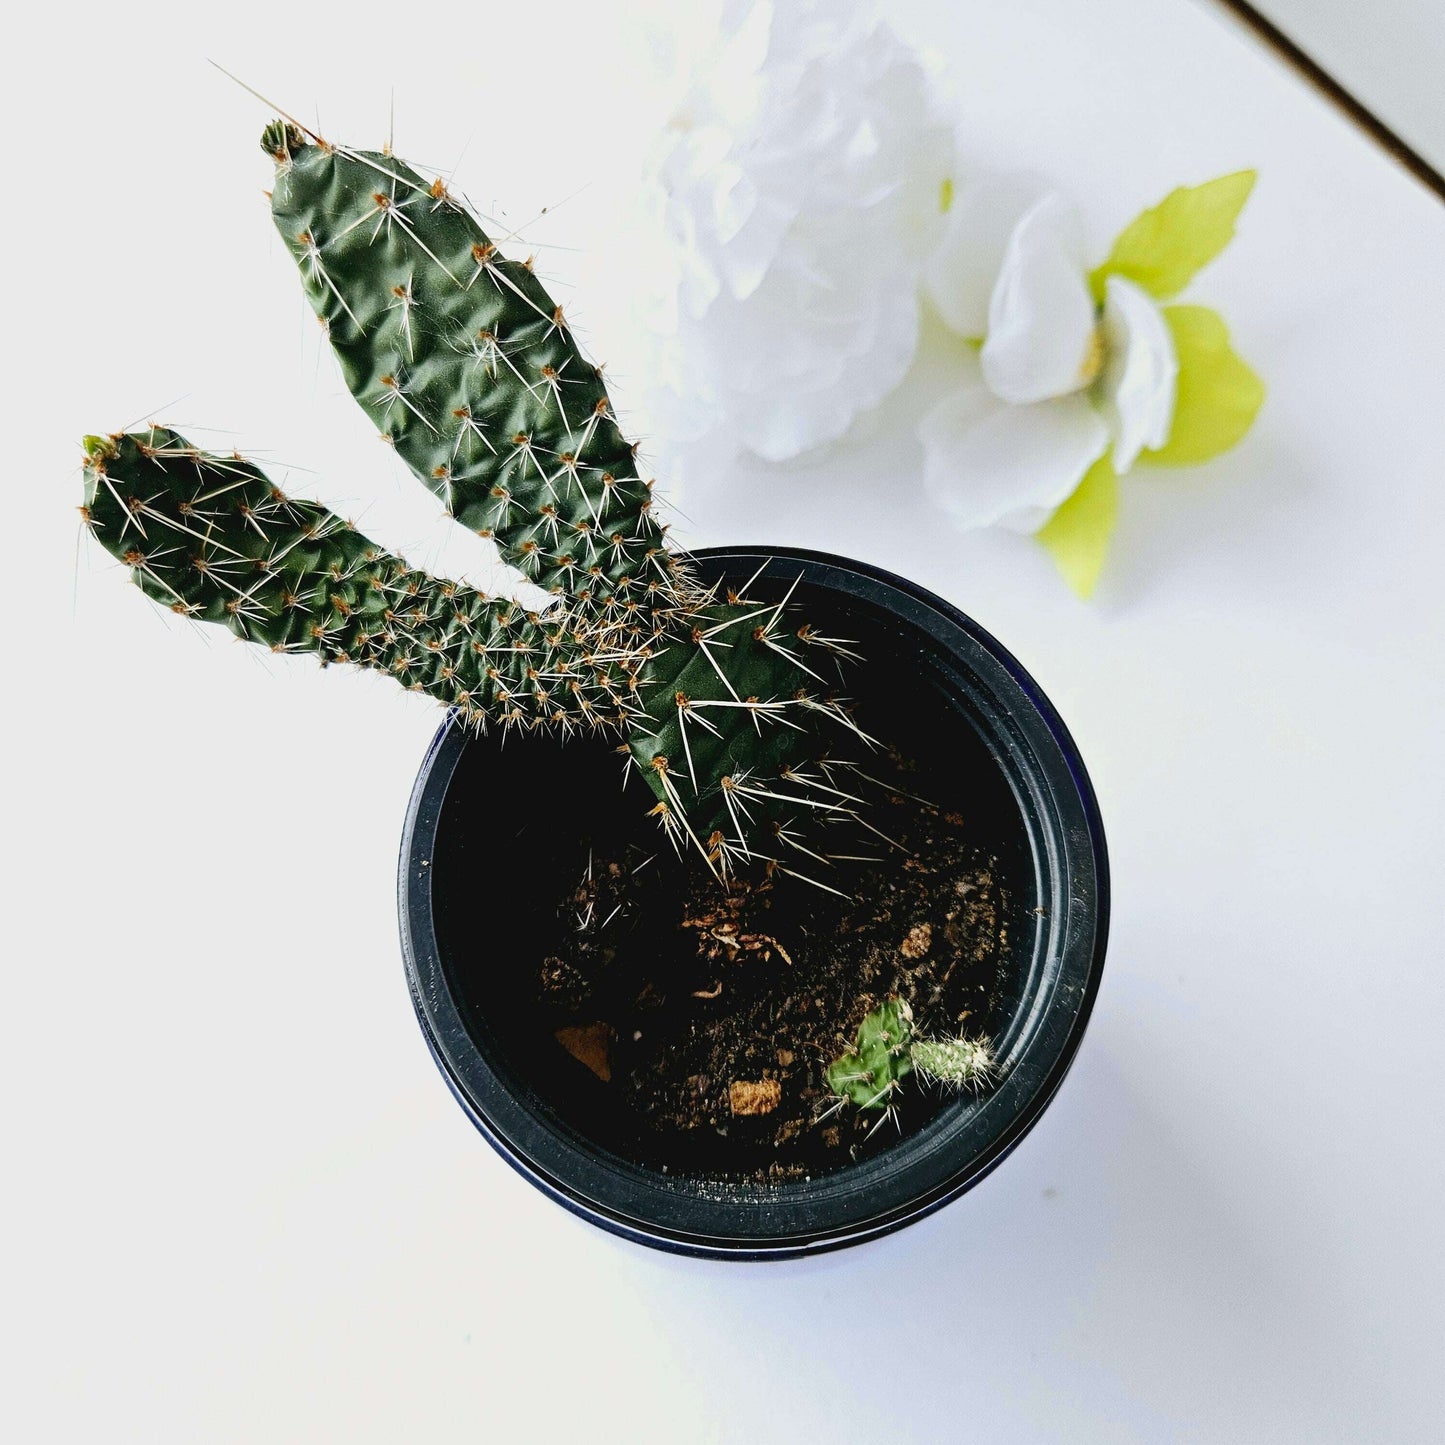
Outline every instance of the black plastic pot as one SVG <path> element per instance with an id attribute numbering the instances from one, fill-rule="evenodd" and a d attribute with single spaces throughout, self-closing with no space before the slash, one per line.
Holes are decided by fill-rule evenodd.
<path id="1" fill-rule="evenodd" d="M 665 1170 L 640 1133 L 609 1102 L 605 1086 L 565 1060 L 553 1040 L 529 1037 L 508 991 L 526 970 L 514 961 L 536 949 L 566 880 L 577 877 L 577 835 L 620 809 L 615 756 L 607 746 L 477 738 L 451 722 L 442 728 L 423 762 L 408 812 L 401 849 L 399 896 L 403 950 L 414 1004 L 430 1050 L 454 1094 L 487 1140 L 543 1192 L 584 1218 L 635 1241 L 680 1253 L 748 1259 L 812 1254 L 893 1231 L 957 1197 L 991 1171 L 1031 1128 L 1059 1086 L 1080 1043 L 1100 979 L 1109 919 L 1106 846 L 1093 791 L 1069 733 L 1030 677 L 994 639 L 941 598 L 875 567 L 820 553 L 745 547 L 695 553 L 704 578 L 744 581 L 767 563 L 758 586 L 784 587 L 801 577 L 796 597 L 814 621 L 861 643 L 871 704 L 930 771 L 932 790 L 960 791 L 991 818 L 1012 874 L 1011 985 L 995 1047 L 1005 1072 L 999 1087 L 979 1098 L 958 1096 L 918 1130 L 871 1157 L 805 1181 L 744 1187 Z"/>

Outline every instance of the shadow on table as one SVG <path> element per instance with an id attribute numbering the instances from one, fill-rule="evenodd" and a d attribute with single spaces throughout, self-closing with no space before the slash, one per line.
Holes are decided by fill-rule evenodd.
<path id="1" fill-rule="evenodd" d="M 1020 1148 L 975 1190 L 931 1218 L 886 1239 L 812 1260 L 752 1265 L 687 1262 L 620 1245 L 628 1291 L 646 1296 L 661 1325 L 698 1361 L 697 1388 L 795 1393 L 801 1407 L 852 1420 L 859 1439 L 952 1439 L 963 1422 L 1037 1420 L 1041 1438 L 1174 1439 L 1335 1439 L 1343 1408 L 1358 1416 L 1365 1387 L 1354 1374 L 1346 1301 L 1320 1301 L 1318 1282 L 1302 1277 L 1289 1245 L 1230 1201 L 1249 1195 L 1249 1181 L 1210 1179 L 1192 1155 L 1187 1127 L 1155 1112 L 1145 1081 L 1130 1077 L 1126 1062 L 1088 1046 L 1056 1102 Z"/>

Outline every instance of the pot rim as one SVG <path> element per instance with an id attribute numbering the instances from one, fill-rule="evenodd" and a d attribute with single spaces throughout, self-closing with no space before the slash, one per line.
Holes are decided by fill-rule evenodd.
<path id="1" fill-rule="evenodd" d="M 1048 875 L 1066 916 L 1040 925 L 1035 962 L 1057 936 L 1060 961 L 1030 1041 L 1049 1029 L 1048 1048 L 1017 1090 L 1012 1069 L 998 1089 L 979 1102 L 978 1113 L 1008 1093 L 1012 1107 L 998 1114 L 984 1148 L 951 1166 L 947 1159 L 948 1130 L 935 1122 L 936 1146 L 919 1157 L 920 1186 L 871 1211 L 858 1197 L 891 1185 L 896 1196 L 903 1165 L 888 1167 L 901 1145 L 813 1180 L 754 1188 L 715 1186 L 704 1197 L 699 1185 L 617 1160 L 504 1087 L 469 1033 L 449 982 L 433 922 L 430 861 L 450 780 L 470 736 L 449 716 L 427 750 L 408 806 L 399 859 L 398 897 L 402 947 L 412 1000 L 429 1050 L 457 1100 L 489 1143 L 523 1176 L 568 1210 L 624 1238 L 673 1252 L 730 1259 L 784 1258 L 818 1253 L 889 1233 L 942 1207 L 991 1172 L 1032 1128 L 1057 1091 L 1079 1047 L 1099 985 L 1108 933 L 1109 893 L 1107 850 L 1097 800 L 1077 748 L 1055 709 L 1017 659 L 965 613 L 922 587 L 870 564 L 808 549 L 732 545 L 698 550 L 693 559 L 752 574 L 763 561 L 787 572 L 801 564 L 809 581 L 884 610 L 964 668 L 988 672 L 987 682 L 1028 705 L 1024 714 L 1005 708 L 999 723 L 1021 731 L 1028 746 L 1046 750 L 1033 757 L 1035 773 L 1009 781 L 1043 788 L 1039 801 L 1054 804 L 1058 836 L 1029 834 L 1039 869 L 1038 848 L 1070 866 Z M 1057 980 L 1070 962 L 1076 979 L 1064 989 Z"/>

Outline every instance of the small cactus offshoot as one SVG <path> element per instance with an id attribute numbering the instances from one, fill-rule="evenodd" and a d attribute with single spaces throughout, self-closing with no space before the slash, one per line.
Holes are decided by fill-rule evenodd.
<path id="1" fill-rule="evenodd" d="M 527 262 L 507 260 L 441 180 L 431 182 L 387 152 L 347 150 L 280 120 L 266 127 L 261 144 L 277 165 L 272 212 L 355 397 L 388 443 L 461 525 L 494 540 L 506 561 L 557 599 L 541 613 L 414 570 L 320 506 L 290 498 L 241 456 L 208 454 L 164 426 L 86 440 L 84 519 L 92 532 L 151 597 L 186 617 L 223 624 L 239 637 L 280 650 L 376 668 L 454 708 L 467 723 L 556 731 L 610 731 L 653 792 L 655 813 L 676 845 L 695 847 L 720 877 L 749 860 L 794 873 L 791 861 L 827 859 L 813 823 L 857 818 L 856 768 L 830 753 L 830 741 L 865 740 L 823 673 L 853 656 L 844 643 L 820 635 L 791 605 L 706 589 L 671 551 L 601 380 Z"/>
<path id="2" fill-rule="evenodd" d="M 939 1039 L 913 1039 L 911 1053 L 915 1069 L 923 1077 L 938 1083 L 958 1087 L 983 1085 L 992 1077 L 994 1064 L 991 1048 L 986 1040 L 959 1037 Z"/>
<path id="3" fill-rule="evenodd" d="M 896 1095 L 908 1075 L 915 1074 L 928 1081 L 951 1087 L 980 1087 L 994 1078 L 994 1058 L 987 1040 L 962 1038 L 926 1039 L 914 1036 L 911 1009 L 905 1000 L 893 997 L 863 1017 L 852 1047 L 830 1064 L 824 1077 L 839 1103 L 850 1102 L 858 1108 L 888 1112 L 896 1105 Z"/>
<path id="4" fill-rule="evenodd" d="M 886 1109 L 903 1080 L 915 1069 L 911 1053 L 911 1011 L 904 1000 L 894 998 L 867 1014 L 859 1026 L 853 1047 L 832 1063 L 826 1071 L 826 1081 L 834 1094 L 862 1109 Z"/>

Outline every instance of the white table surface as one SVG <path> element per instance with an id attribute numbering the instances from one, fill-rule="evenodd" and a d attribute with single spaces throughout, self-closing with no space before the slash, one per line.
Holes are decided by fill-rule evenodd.
<path id="1" fill-rule="evenodd" d="M 1442 1245 L 1442 570 L 1445 530 L 1445 211 L 1271 60 L 1187 0 L 899 0 L 896 24 L 948 58 L 969 151 L 1053 172 L 1080 197 L 1100 254 L 1121 224 L 1172 186 L 1254 163 L 1263 176 L 1235 247 L 1199 282 L 1271 389 L 1248 444 L 1208 468 L 1129 481 L 1116 557 L 1094 606 L 1076 603 L 1033 543 L 990 533 L 959 540 L 925 514 L 904 420 L 884 417 L 868 443 L 801 471 L 743 470 L 728 493 L 688 499 L 684 541 L 795 543 L 852 554 L 908 575 L 966 608 L 1017 653 L 1061 707 L 1094 773 L 1109 832 L 1116 888 L 1112 947 L 1092 1026 L 1064 1090 L 1015 1155 L 975 1192 L 900 1236 L 812 1261 L 753 1266 L 677 1260 L 606 1237 L 542 1199 L 483 1144 L 436 1075 L 411 1014 L 397 947 L 392 881 L 403 806 L 438 713 L 377 680 L 269 658 L 161 615 L 89 546 L 77 552 L 78 438 L 151 415 L 234 430 L 237 445 L 291 464 L 290 485 L 354 508 L 374 535 L 435 561 L 444 528 L 378 449 L 318 346 L 259 195 L 269 169 L 254 140 L 267 113 L 201 62 L 209 54 L 356 143 L 383 137 L 394 82 L 401 153 L 448 166 L 478 202 L 501 196 L 518 219 L 565 197 L 547 272 L 576 283 L 599 355 L 626 355 L 628 261 L 615 221 L 636 172 L 648 97 L 631 79 L 629 16 L 609 5 L 286 7 L 208 19 L 200 6 L 143 1 L 84 14 L 58 5 L 31 11 L 4 63 L 9 168 L 4 232 L 12 538 L 5 798 L 6 1000 L 0 1019 L 5 1152 L 0 1431 L 15 1441 L 1352 1441 L 1441 1439 Z"/>

